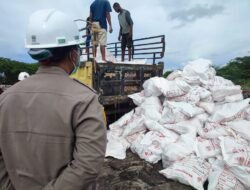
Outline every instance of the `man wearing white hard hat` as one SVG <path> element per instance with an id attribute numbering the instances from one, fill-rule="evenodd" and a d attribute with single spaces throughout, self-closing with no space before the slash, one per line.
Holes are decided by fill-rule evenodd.
<path id="1" fill-rule="evenodd" d="M 98 97 L 94 91 L 86 86 L 70 78 L 69 75 L 76 68 L 79 63 L 80 50 L 79 47 L 79 33 L 76 25 L 70 17 L 60 11 L 47 9 L 35 12 L 30 18 L 26 38 L 26 47 L 30 56 L 34 59 L 39 61 L 40 65 L 38 70 L 35 74 L 21 82 L 17 83 L 2 94 L 0 100 L 0 189 L 31 190 L 41 189 L 46 190 L 95 190 L 95 182 L 104 160 L 106 145 L 106 129 L 103 116 L 103 109 L 98 100 Z"/>
<path id="2" fill-rule="evenodd" d="M 28 78 L 29 76 L 30 75 L 26 72 L 20 72 L 18 76 L 18 80 L 21 81 Z"/>

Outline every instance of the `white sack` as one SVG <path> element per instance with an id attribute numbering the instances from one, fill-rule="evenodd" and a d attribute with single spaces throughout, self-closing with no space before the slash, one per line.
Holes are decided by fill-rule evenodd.
<path id="1" fill-rule="evenodd" d="M 224 124 L 215 123 L 211 122 L 206 122 L 205 125 L 205 127 L 199 129 L 198 132 L 199 135 L 204 138 L 210 138 L 208 139 L 213 138 L 211 139 L 216 138 L 217 138 L 221 136 L 227 136 L 231 134 L 228 126 Z"/>
<path id="2" fill-rule="evenodd" d="M 144 124 L 144 118 L 145 120 L 144 116 L 140 115 L 135 115 L 134 113 L 132 121 L 128 123 L 128 124 L 124 126 L 124 130 L 122 134 L 123 137 L 129 136 L 139 132 L 142 131 L 144 131 L 146 128 Z"/>
<path id="3" fill-rule="evenodd" d="M 231 173 L 229 169 L 225 164 L 224 166 L 224 161 L 215 161 L 213 164 L 213 166 L 212 170 L 209 175 L 208 182 L 209 180 L 208 190 L 246 190 L 242 183 L 236 178 L 232 172 Z"/>
<path id="4" fill-rule="evenodd" d="M 132 143 L 131 148 L 132 152 L 137 153 L 141 159 L 143 159 L 150 163 L 156 164 L 160 159 L 161 160 L 162 153 L 161 144 L 160 144 L 162 139 L 163 140 L 164 138 L 161 133 L 155 132 L 156 131 L 151 131 L 143 135 L 138 138 Z"/>
<path id="5" fill-rule="evenodd" d="M 226 96 L 230 96 L 235 95 L 242 93 L 241 86 L 237 85 L 238 86 L 215 86 L 210 89 L 211 90 L 214 101 L 220 102 L 225 100 Z M 229 98 L 228 99 L 229 101 Z"/>
<path id="6" fill-rule="evenodd" d="M 174 79 L 178 78 L 182 77 L 182 71 L 178 70 L 176 71 L 174 71 L 167 76 L 167 80 L 176 80 Z"/>
<path id="7" fill-rule="evenodd" d="M 166 80 L 165 84 L 163 83 L 159 88 L 161 89 L 162 93 L 165 97 L 170 97 L 168 98 L 174 97 L 181 96 L 187 93 L 188 93 L 191 88 L 192 87 L 188 85 L 190 84 L 188 84 L 183 80 L 179 79 L 179 80 L 172 81 L 168 81 Z"/>
<path id="8" fill-rule="evenodd" d="M 250 121 L 250 104 L 247 109 L 245 111 L 245 117 L 244 117 L 246 120 Z"/>
<path id="9" fill-rule="evenodd" d="M 203 159 L 207 159 L 210 158 L 215 157 L 220 154 L 221 154 L 220 142 L 219 139 L 205 139 L 201 137 L 197 137 L 195 143 L 195 152 L 197 156 Z"/>
<path id="10" fill-rule="evenodd" d="M 211 96 L 211 92 L 210 92 L 204 88 L 203 88 L 199 86 L 195 86 L 191 87 L 191 88 L 188 93 L 184 95 L 171 98 L 168 98 L 169 101 L 184 102 L 197 103 L 202 99 L 209 98 L 207 97 Z"/>
<path id="11" fill-rule="evenodd" d="M 249 142 L 244 139 L 231 137 L 230 136 L 226 136 L 224 137 L 220 137 L 220 145 L 222 150 L 222 154 L 225 161 L 229 166 L 236 166 L 241 165 L 246 166 L 249 164 L 250 160 L 250 151 Z"/>
<path id="12" fill-rule="evenodd" d="M 216 76 L 214 77 L 213 86 L 222 86 L 220 85 L 225 86 L 234 86 L 234 83 L 231 81 L 220 76 Z"/>
<path id="13" fill-rule="evenodd" d="M 210 158 L 208 158 L 207 161 L 212 165 L 217 159 L 214 157 Z"/>
<path id="14" fill-rule="evenodd" d="M 163 110 L 162 105 L 159 98 L 157 97 L 152 97 L 154 96 L 146 98 L 145 99 L 143 103 L 142 103 L 140 107 L 141 107 L 143 115 L 147 118 L 153 120 L 157 121 L 161 119 L 162 110 L 162 108 Z"/>
<path id="15" fill-rule="evenodd" d="M 176 108 L 172 108 L 168 106 L 165 106 L 163 109 L 162 115 L 160 121 L 158 121 L 162 124 L 172 124 L 177 123 L 183 121 L 189 120 L 191 118 L 189 117 L 182 112 L 181 111 L 181 110 Z"/>
<path id="16" fill-rule="evenodd" d="M 115 122 L 109 125 L 109 127 L 110 131 L 114 134 L 116 134 L 116 136 L 121 136 L 124 130 L 124 126 L 131 122 L 133 118 L 133 116 L 135 112 L 135 110 L 130 111 L 129 113 L 127 113 L 124 115 L 119 119 Z"/>
<path id="17" fill-rule="evenodd" d="M 209 117 L 208 113 L 206 111 L 205 113 L 197 115 L 195 118 L 198 119 L 204 124 L 206 123 Z"/>
<path id="18" fill-rule="evenodd" d="M 250 180 L 249 175 L 250 177 L 250 146 L 248 142 L 244 140 L 240 139 L 235 139 L 231 137 L 220 137 L 223 157 L 227 165 L 230 166 L 230 170 L 236 177 L 236 178 L 240 180 L 247 189 L 250 189 Z"/>
<path id="19" fill-rule="evenodd" d="M 190 118 L 196 116 L 196 115 L 204 113 L 204 110 L 199 108 L 200 107 L 196 107 L 196 106 L 189 103 L 183 102 L 177 102 L 169 101 L 165 101 L 164 103 L 164 107 L 166 107 L 170 108 L 174 110 L 177 110 L 184 114 L 188 117 Z"/>
<path id="20" fill-rule="evenodd" d="M 227 79 L 225 79 L 222 77 L 218 76 L 214 76 L 214 77 L 207 81 L 203 81 L 203 82 L 202 86 L 207 89 L 209 89 L 209 90 L 215 86 L 234 86 L 233 82 Z"/>
<path id="21" fill-rule="evenodd" d="M 184 102 L 173 102 L 169 101 L 167 102 L 166 102 L 168 107 L 180 109 L 179 110 L 184 114 L 191 118 L 197 115 L 204 113 L 204 110 L 199 108 L 194 105 Z"/>
<path id="22" fill-rule="evenodd" d="M 172 130 L 178 133 L 179 134 L 184 134 L 189 133 L 194 134 L 196 135 L 198 131 L 198 129 L 202 128 L 203 126 L 203 121 L 202 123 L 199 119 L 195 118 L 190 118 L 192 119 L 188 120 L 173 124 L 165 124 L 162 126 L 168 129 Z"/>
<path id="23" fill-rule="evenodd" d="M 108 130 L 107 137 L 107 141 L 108 139 L 106 150 L 105 156 L 107 157 L 109 156 L 113 157 L 117 159 L 125 159 L 126 157 L 126 150 L 129 148 L 130 144 L 122 137 L 118 137 L 114 135 L 109 131 Z"/>
<path id="24" fill-rule="evenodd" d="M 244 138 L 250 142 L 250 121 L 246 120 L 236 120 L 238 121 L 234 121 L 226 123 L 226 125 L 236 131 L 240 136 Z"/>
<path id="25" fill-rule="evenodd" d="M 215 108 L 215 103 L 209 102 L 198 102 L 196 105 L 201 108 L 205 110 L 207 113 L 212 114 Z"/>
<path id="26" fill-rule="evenodd" d="M 201 84 L 202 81 L 207 81 L 213 78 L 214 77 L 216 72 L 215 71 L 212 67 L 212 63 L 210 60 L 202 59 L 197 59 L 197 60 L 189 62 L 189 64 L 184 67 L 183 70 L 182 77 L 183 75 L 184 80 L 190 84 Z"/>
<path id="27" fill-rule="evenodd" d="M 242 93 L 233 95 L 229 96 L 226 96 L 224 102 L 227 103 L 235 102 L 242 101 L 244 98 Z"/>
<path id="28" fill-rule="evenodd" d="M 246 189 L 247 190 L 249 190 L 250 188 L 250 182 L 249 178 L 250 174 L 250 170 L 249 167 L 238 165 L 240 166 L 236 166 L 230 167 L 230 170 L 239 181 L 243 184 Z"/>
<path id="29" fill-rule="evenodd" d="M 169 98 L 166 100 L 178 102 L 183 102 L 196 103 L 200 101 L 200 97 L 198 96 L 194 96 L 192 93 L 194 92 L 191 90 L 186 94 L 184 95 L 171 98 Z"/>
<path id="30" fill-rule="evenodd" d="M 212 115 L 211 116 L 209 119 L 210 122 L 223 122 L 230 121 L 234 120 L 238 118 L 244 118 L 244 111 L 249 105 L 250 99 L 246 99 L 244 100 L 239 102 L 229 103 L 222 105 L 220 105 L 216 106 L 214 114 Z"/>
<path id="31" fill-rule="evenodd" d="M 173 81 L 169 81 L 164 78 L 158 77 L 153 77 L 144 82 L 143 86 L 144 90 L 144 93 L 146 97 L 155 96 L 159 96 L 163 94 L 163 95 L 167 97 L 171 97 L 180 96 L 185 94 L 189 91 L 191 87 L 184 81 L 180 80 Z"/>
<path id="32" fill-rule="evenodd" d="M 144 101 L 145 100 L 144 91 L 140 91 L 142 92 L 132 94 L 127 96 L 132 99 L 135 105 L 140 106 Z"/>
<path id="33" fill-rule="evenodd" d="M 127 142 L 131 144 L 135 141 L 136 141 L 137 138 L 139 138 L 139 136 L 143 136 L 146 132 L 146 130 L 144 130 L 137 133 L 133 133 L 135 134 L 127 136 L 125 138 L 127 141 Z M 125 137 L 121 137 L 123 138 Z"/>
<path id="34" fill-rule="evenodd" d="M 214 103 L 214 101 L 212 96 L 213 95 L 209 96 L 206 98 L 201 99 L 201 103 L 202 102 Z"/>
<path id="35" fill-rule="evenodd" d="M 160 89 L 159 88 L 160 86 L 165 84 L 166 80 L 166 79 L 159 77 L 154 77 L 152 78 L 151 78 L 147 80 L 143 83 L 144 93 L 144 94 L 146 97 L 155 96 L 160 96 L 162 93 Z"/>
<path id="36" fill-rule="evenodd" d="M 211 167 L 210 163 L 209 163 L 202 159 L 195 157 L 191 156 L 181 161 L 176 162 L 172 165 L 169 167 L 165 169 L 160 171 L 160 173 L 164 175 L 165 177 L 170 179 L 177 180 L 182 183 L 188 185 L 190 185 L 195 188 L 199 190 L 203 190 L 203 185 L 206 180 L 207 180 Z"/>
<path id="37" fill-rule="evenodd" d="M 163 152 L 162 157 L 163 167 L 165 168 L 169 166 L 171 164 L 176 161 L 179 161 L 186 157 L 194 152 L 195 148 L 195 136 L 191 134 L 183 134 L 185 135 L 181 135 L 180 137 L 176 142 L 163 147 Z"/>
<path id="38" fill-rule="evenodd" d="M 179 138 L 179 135 L 172 131 L 168 129 L 167 129 L 163 126 L 157 122 L 152 120 L 145 119 L 145 126 L 146 126 L 148 130 L 152 131 L 156 131 L 162 134 L 165 138 L 165 142 L 167 142 L 167 144 L 174 142 Z"/>

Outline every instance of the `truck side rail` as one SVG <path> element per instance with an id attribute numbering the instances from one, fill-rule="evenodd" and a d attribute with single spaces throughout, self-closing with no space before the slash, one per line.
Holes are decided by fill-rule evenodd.
<path id="1" fill-rule="evenodd" d="M 132 52 L 132 58 L 133 60 L 138 59 L 147 59 L 152 60 L 152 63 L 155 64 L 157 59 L 161 59 L 164 57 L 165 51 L 165 35 L 159 35 L 157 36 L 146 37 L 144 38 L 133 39 Z M 111 43 L 107 43 L 107 50 L 109 50 L 116 58 L 121 55 L 121 42 L 115 42 Z M 92 51 L 88 51 L 91 47 L 92 49 L 92 44 L 89 45 L 91 46 L 86 47 L 86 38 L 92 35 L 82 35 L 81 37 L 85 42 L 80 45 L 82 50 L 82 55 L 86 55 L 88 60 L 90 59 L 90 54 L 92 54 Z M 76 19 L 75 22 L 89 22 L 83 19 Z M 86 32 L 87 29 L 85 25 L 85 27 L 78 30 L 81 32 Z M 126 48 L 125 56 L 126 55 L 128 55 L 127 50 Z"/>
<path id="2" fill-rule="evenodd" d="M 155 36 L 143 38 L 135 39 L 133 40 L 132 53 L 132 58 L 135 59 L 149 59 L 153 60 L 153 63 L 154 65 L 157 59 L 161 59 L 164 57 L 165 49 L 165 35 L 158 35 L 160 36 Z M 112 43 L 108 43 L 107 45 L 107 48 L 115 57 L 120 56 L 121 56 L 121 42 L 116 42 Z M 128 55 L 127 51 L 124 55 Z"/>
<path id="3" fill-rule="evenodd" d="M 164 58 L 165 50 L 165 35 L 158 35 L 160 36 L 155 36 L 144 38 L 135 39 L 133 40 L 132 53 L 132 58 L 133 60 L 140 59 L 147 59 L 152 60 L 152 63 L 155 64 L 157 59 L 158 60 Z M 107 46 L 107 50 L 111 53 L 117 58 L 117 57 L 121 56 L 121 42 L 114 42 L 112 43 L 108 43 Z M 92 51 L 87 51 L 87 54 L 86 51 L 87 48 L 84 43 L 81 47 L 82 51 L 82 55 L 86 55 L 89 61 Z M 87 35 L 86 35 L 85 35 L 81 37 L 86 39 Z M 128 56 L 127 49 L 126 49 L 125 55 Z M 91 44 L 88 48 L 92 48 Z"/>

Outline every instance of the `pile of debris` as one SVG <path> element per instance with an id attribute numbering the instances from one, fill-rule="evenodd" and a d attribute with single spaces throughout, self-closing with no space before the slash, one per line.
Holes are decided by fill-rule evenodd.
<path id="1" fill-rule="evenodd" d="M 250 182 L 249 178 L 250 172 L 250 99 L 243 99 L 242 91 L 240 86 L 235 85 L 230 81 L 216 75 L 216 73 L 212 65 L 211 61 L 200 59 L 189 63 L 184 67 L 183 71 L 176 71 L 170 74 L 167 79 L 157 77 L 147 80 L 143 85 L 144 89 L 142 92 L 135 94 L 129 96 L 138 107 L 126 114 L 117 121 L 109 126 L 108 139 L 108 144 L 106 152 L 106 156 L 118 159 L 126 159 L 126 152 L 129 148 L 142 159 L 153 164 L 158 163 L 160 160 L 163 168 L 159 172 L 167 178 L 175 180 L 199 190 L 203 190 L 204 183 L 208 180 L 208 189 L 233 189 L 242 190 L 250 188 Z"/>
<path id="2" fill-rule="evenodd" d="M 166 178 L 158 172 L 163 169 L 161 162 L 153 165 L 141 159 L 135 154 L 128 150 L 126 158 L 122 160 L 115 159 L 111 157 L 105 159 L 105 162 L 101 173 L 98 178 L 97 183 L 97 190 L 193 190 L 193 188 L 174 181 L 166 179 Z"/>

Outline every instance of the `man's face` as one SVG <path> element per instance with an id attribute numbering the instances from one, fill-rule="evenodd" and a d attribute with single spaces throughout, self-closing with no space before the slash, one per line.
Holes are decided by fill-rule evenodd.
<path id="1" fill-rule="evenodd" d="M 114 8 L 114 9 L 118 14 L 120 12 L 120 8 L 121 7 L 117 6 L 112 7 Z"/>
<path id="2" fill-rule="evenodd" d="M 81 51 L 80 46 L 75 49 L 73 49 L 71 50 L 69 58 L 70 58 L 70 62 L 69 60 L 70 66 L 71 67 L 70 70 L 71 70 L 70 73 L 71 74 L 75 72 L 80 65 L 80 59 Z"/>

